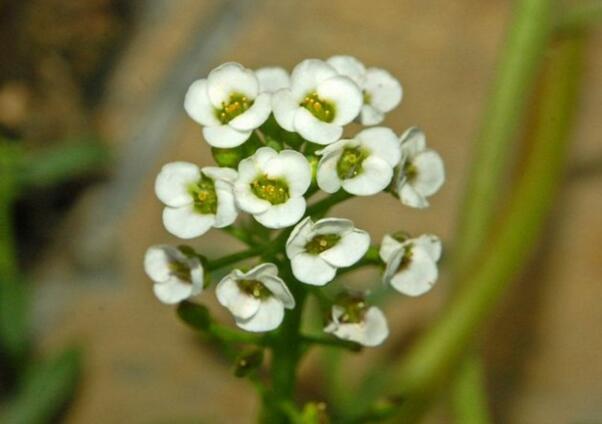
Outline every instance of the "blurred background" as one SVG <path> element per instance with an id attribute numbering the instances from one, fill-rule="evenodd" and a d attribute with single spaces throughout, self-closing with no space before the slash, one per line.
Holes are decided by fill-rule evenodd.
<path id="1" fill-rule="evenodd" d="M 80 346 L 83 367 L 75 395 L 58 420 L 67 423 L 166 423 L 176 422 L 253 423 L 259 405 L 249 383 L 232 376 L 229 362 L 177 320 L 173 309 L 157 302 L 141 266 L 144 253 L 149 244 L 179 242 L 162 228 L 160 204 L 153 194 L 154 177 L 163 163 L 181 159 L 207 166 L 213 162 L 198 125 L 188 119 L 181 105 L 188 84 L 223 62 L 233 60 L 252 68 L 277 64 L 289 69 L 305 58 L 352 54 L 369 66 L 383 67 L 399 78 L 404 88 L 404 101 L 384 122 L 398 133 L 413 125 L 419 125 L 446 162 L 447 182 L 426 211 L 410 210 L 389 196 L 349 201 L 332 212 L 351 219 L 378 239 L 386 232 L 401 229 L 414 233 L 431 232 L 442 236 L 447 253 L 454 250 L 454 231 L 470 162 L 471 150 L 511 10 L 511 1 L 441 0 L 177 0 L 0 0 L 0 137 L 21 150 L 27 166 L 35 170 L 13 204 L 14 229 L 19 265 L 27 288 L 32 358 L 43 358 L 68 346 Z M 602 262 L 600 213 L 602 204 L 602 32 L 596 32 L 588 45 L 583 93 L 571 142 L 569 166 L 551 219 L 529 269 L 513 287 L 484 336 L 487 387 L 496 423 L 602 423 L 602 307 Z M 435 290 L 420 299 L 393 298 L 387 305 L 392 336 L 383 347 L 348 356 L 342 367 L 352 383 L 374 361 L 392 361 L 429 322 L 447 295 L 445 271 Z M 301 365 L 301 398 L 324 398 L 323 359 L 316 351 Z M 235 242 L 215 230 L 191 244 L 212 258 L 237 248 Z M 1 355 L 0 392 L 9 400 L 16 384 L 15 364 Z M 210 296 L 203 297 L 211 310 L 229 324 L 233 320 Z M 352 285 L 378 281 L 375 272 L 355 275 Z M 447 422 L 445 412 L 433 411 L 431 422 Z M 55 163 L 64 164 L 68 172 L 56 172 Z"/>

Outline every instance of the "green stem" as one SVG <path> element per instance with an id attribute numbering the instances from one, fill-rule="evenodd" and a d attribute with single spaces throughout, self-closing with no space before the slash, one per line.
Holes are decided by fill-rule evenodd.
<path id="1" fill-rule="evenodd" d="M 509 32 L 499 69 L 483 121 L 483 125 L 474 145 L 476 154 L 469 177 L 465 200 L 461 202 L 463 213 L 461 217 L 455 255 L 456 270 L 467 270 L 473 261 L 473 254 L 478 251 L 486 239 L 493 216 L 498 209 L 500 189 L 499 183 L 507 165 L 512 143 L 516 137 L 525 103 L 529 99 L 530 89 L 537 75 L 540 62 L 546 52 L 552 21 L 553 2 L 549 0 L 521 0 L 516 3 L 513 23 Z"/>
<path id="2" fill-rule="evenodd" d="M 302 314 L 307 293 L 301 283 L 297 283 L 287 269 L 285 279 L 290 282 L 289 287 L 296 301 L 295 309 L 288 311 L 278 331 L 271 340 L 272 352 L 272 362 L 271 366 L 272 388 L 271 394 L 264 399 L 264 409 L 262 415 L 262 420 L 267 423 L 288 423 L 286 415 L 279 406 L 283 402 L 292 402 L 295 394 L 297 367 L 302 355 L 302 337 L 300 333 Z"/>
<path id="3" fill-rule="evenodd" d="M 25 288 L 20 280 L 13 231 L 13 207 L 17 189 L 16 172 L 16 165 L 19 152 L 16 146 L 5 144 L 0 139 L 0 350 L 4 351 L 14 371 L 20 368 L 24 361 L 28 345 L 27 310 Z"/>
<path id="4" fill-rule="evenodd" d="M 327 337 L 320 335 L 301 335 L 300 338 L 303 342 L 310 344 L 315 344 L 323 346 L 327 346 L 338 347 L 350 350 L 356 352 L 360 351 L 363 348 L 359 344 L 352 342 L 347 341 L 332 337 Z"/>
<path id="5" fill-rule="evenodd" d="M 568 134 L 574 111 L 579 86 L 582 58 L 583 38 L 561 40 L 557 49 L 550 58 L 543 78 L 539 109 L 532 137 L 533 143 L 524 173 L 519 181 L 505 218 L 485 257 L 478 263 L 473 264 L 474 271 L 458 296 L 450 303 L 432 329 L 415 344 L 400 367 L 398 386 L 399 393 L 404 400 L 398 418 L 399 422 L 409 422 L 423 411 L 424 407 L 439 387 L 443 386 L 451 371 L 459 362 L 468 345 L 473 341 L 476 331 L 483 327 L 504 292 L 526 262 L 540 234 L 547 215 L 553 203 L 554 194 L 561 178 L 567 156 Z"/>
<path id="6" fill-rule="evenodd" d="M 228 255 L 218 259 L 208 262 L 206 267 L 208 271 L 214 271 L 240 261 L 257 256 L 263 251 L 261 245 L 256 247 L 250 248 L 243 251 Z"/>
<path id="7" fill-rule="evenodd" d="M 452 401 L 454 422 L 458 424 L 488 424 L 492 422 L 488 409 L 488 404 L 485 387 L 485 376 L 482 362 L 478 355 L 475 355 L 465 358 L 454 384 L 452 391 Z"/>
<path id="8" fill-rule="evenodd" d="M 249 232 L 242 228 L 234 226 L 230 226 L 228 227 L 222 228 L 222 231 L 230 235 L 239 240 L 248 246 L 254 246 L 258 244 L 253 240 L 252 236 Z"/>
<path id="9" fill-rule="evenodd" d="M 228 344 L 236 343 L 243 344 L 251 344 L 259 346 L 266 345 L 266 337 L 257 334 L 239 331 L 230 327 L 217 324 L 212 322 L 207 330 L 210 335 L 221 342 Z"/>
<path id="10" fill-rule="evenodd" d="M 346 192 L 341 189 L 337 192 L 328 196 L 325 198 L 311 205 L 307 209 L 306 214 L 314 218 L 320 218 L 326 214 L 330 208 L 354 196 Z"/>

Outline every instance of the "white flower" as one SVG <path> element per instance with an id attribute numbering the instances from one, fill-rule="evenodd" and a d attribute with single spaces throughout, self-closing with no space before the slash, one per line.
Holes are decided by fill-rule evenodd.
<path id="1" fill-rule="evenodd" d="M 297 225 L 290 235 L 286 245 L 286 253 L 291 262 L 292 270 L 296 279 L 304 283 L 320 286 L 324 285 L 333 279 L 338 268 L 351 266 L 363 257 L 370 245 L 370 237 L 367 232 L 355 228 L 351 220 L 336 218 L 324 218 L 314 223 L 308 216 Z"/>
<path id="2" fill-rule="evenodd" d="M 308 161 L 301 153 L 288 149 L 277 152 L 269 147 L 261 147 L 251 156 L 241 161 L 238 168 L 238 178 L 234 184 L 234 192 L 238 206 L 242 210 L 253 215 L 256 220 L 266 227 L 271 228 L 282 228 L 293 225 L 301 219 L 305 211 L 306 202 L 303 196 L 311 182 L 311 169 Z"/>
<path id="3" fill-rule="evenodd" d="M 272 108 L 277 122 L 284 130 L 297 132 L 306 140 L 323 145 L 331 143 L 339 139 L 342 134 L 343 126 L 353 121 L 359 112 L 363 101 L 361 91 L 357 85 L 349 78 L 338 74 L 334 68 L 323 61 L 315 59 L 309 59 L 298 64 L 292 72 L 290 88 L 280 90 L 273 95 L 272 102 Z"/>
<path id="4" fill-rule="evenodd" d="M 225 227 L 233 223 L 237 216 L 232 189 L 232 183 L 237 177 L 236 171 L 228 168 L 208 167 L 200 168 L 192 163 L 182 162 L 172 162 L 163 166 L 155 181 L 155 191 L 157 196 L 166 206 L 163 211 L 163 224 L 171 234 L 184 239 L 189 239 L 202 235 L 212 227 L 220 228 Z"/>
<path id="5" fill-rule="evenodd" d="M 441 243 L 438 237 L 428 234 L 413 238 L 407 238 L 403 236 L 393 237 L 385 234 L 380 251 L 380 257 L 386 264 L 383 280 L 391 285 L 398 291 L 409 296 L 419 296 L 430 290 L 438 278 L 437 262 L 441 254 Z"/>
<path id="6" fill-rule="evenodd" d="M 318 185 L 324 192 L 333 193 L 342 188 L 349 193 L 360 196 L 366 196 L 375 194 L 386 188 L 390 183 L 393 176 L 393 169 L 398 163 L 401 156 L 398 138 L 390 129 L 383 127 L 375 127 L 361 131 L 352 139 L 341 140 L 326 147 L 320 153 L 322 157 L 318 165 L 317 178 Z"/>
<path id="7" fill-rule="evenodd" d="M 364 65 L 356 59 L 350 56 L 332 56 L 327 62 L 337 70 L 342 75 L 348 76 L 359 86 L 363 94 L 363 103 L 359 119 L 360 123 L 364 125 L 376 125 L 383 121 L 386 113 L 392 110 L 400 103 L 403 94 L 401 84 L 390 73 L 382 69 L 373 67 L 366 69 Z"/>
<path id="8" fill-rule="evenodd" d="M 424 133 L 419 128 L 410 128 L 401 137 L 401 158 L 394 184 L 394 188 L 403 204 L 417 208 L 425 208 L 430 205 L 426 198 L 437 192 L 445 180 L 445 174 L 443 162 L 438 153 L 426 147 L 426 141 Z"/>
<path id="9" fill-rule="evenodd" d="M 254 72 L 237 63 L 228 62 L 212 70 L 206 79 L 200 79 L 192 83 L 186 94 L 184 106 L 189 116 L 194 120 L 204 126 L 203 131 L 204 137 L 211 146 L 222 148 L 230 148 L 238 146 L 246 141 L 254 130 L 263 124 L 271 113 L 270 97 L 269 93 L 261 93 L 258 80 Z"/>
<path id="10" fill-rule="evenodd" d="M 333 334 L 340 339 L 352 341 L 365 346 L 371 347 L 379 345 L 388 337 L 389 333 L 388 325 L 385 316 L 379 308 L 373 306 L 369 306 L 361 299 L 355 299 L 342 305 L 337 304 L 333 305 L 331 313 L 331 320 L 324 329 L 325 332 Z"/>
<path id="11" fill-rule="evenodd" d="M 162 302 L 168 304 L 173 304 L 178 303 L 190 297 L 201 293 L 203 289 L 204 275 L 203 266 L 198 258 L 187 256 L 178 249 L 168 245 L 156 245 L 149 248 L 145 254 L 144 263 L 145 272 L 154 282 L 153 290 L 157 298 Z"/>
<path id="12" fill-rule="evenodd" d="M 233 314 L 237 325 L 244 330 L 255 332 L 271 331 L 279 326 L 284 317 L 284 309 L 294 309 L 295 301 L 285 283 L 278 276 L 278 271 L 276 265 L 269 263 L 265 263 L 257 266 L 245 273 L 236 269 L 222 279 L 216 287 L 216 294 L 219 302 Z"/>
<path id="13" fill-rule="evenodd" d="M 273 93 L 281 89 L 288 88 L 290 87 L 290 77 L 287 71 L 280 67 L 264 67 L 254 71 L 259 82 L 260 92 L 264 92 Z"/>

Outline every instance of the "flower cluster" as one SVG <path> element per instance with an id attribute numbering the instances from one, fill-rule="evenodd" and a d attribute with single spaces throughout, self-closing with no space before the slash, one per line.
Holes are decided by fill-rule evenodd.
<path id="1" fill-rule="evenodd" d="M 428 198 L 438 191 L 445 179 L 442 160 L 436 152 L 427 148 L 424 133 L 412 127 L 399 137 L 390 127 L 378 126 L 402 99 L 402 86 L 389 72 L 376 68 L 368 68 L 351 56 L 335 56 L 327 60 L 309 59 L 298 64 L 291 73 L 279 67 L 267 67 L 253 71 L 237 63 L 225 63 L 191 84 L 184 101 L 186 113 L 200 125 L 218 166 L 200 167 L 190 162 L 175 162 L 164 165 L 156 179 L 155 193 L 164 206 L 163 223 L 168 232 L 181 239 L 200 237 L 212 227 L 221 228 L 238 237 L 249 246 L 248 254 L 235 254 L 211 262 L 190 247 L 160 245 L 149 248 L 145 258 L 145 270 L 154 283 L 155 294 L 162 303 L 175 304 L 199 294 L 212 283 L 211 272 L 244 259 L 259 257 L 251 268 L 233 269 L 218 282 L 215 289 L 218 302 L 231 312 L 238 327 L 251 332 L 271 331 L 279 327 L 289 310 L 302 307 L 298 295 L 320 291 L 321 287 L 331 283 L 346 269 L 382 264 L 384 283 L 407 296 L 418 296 L 429 290 L 438 279 L 437 262 L 441 254 L 441 243 L 436 236 L 428 234 L 413 238 L 402 232 L 386 235 L 379 246 L 371 245 L 370 233 L 358 228 L 348 219 L 326 216 L 329 206 L 352 196 L 370 196 L 383 192 L 396 196 L 402 204 L 415 208 L 429 207 Z M 382 343 L 389 333 L 386 318 L 378 307 L 370 304 L 365 293 L 352 292 L 337 281 L 340 294 L 324 303 L 325 293 L 319 295 L 327 317 L 324 332 L 368 347 Z M 369 127 L 351 134 L 346 133 L 345 126 L 353 122 Z M 327 196 L 308 204 L 311 197 L 321 191 Z M 246 213 L 254 219 L 241 218 Z"/>

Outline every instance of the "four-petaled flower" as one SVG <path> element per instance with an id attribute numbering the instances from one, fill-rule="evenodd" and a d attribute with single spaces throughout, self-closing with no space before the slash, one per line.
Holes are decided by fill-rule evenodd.
<path id="1" fill-rule="evenodd" d="M 426 139 L 424 134 L 419 128 L 409 128 L 401 137 L 401 159 L 397 169 L 393 188 L 397 193 L 402 203 L 415 208 L 425 208 L 429 206 L 427 198 L 437 192 L 445 180 L 445 174 L 443 162 L 438 153 L 426 147 Z"/>
<path id="2" fill-rule="evenodd" d="M 325 332 L 330 333 L 341 339 L 355 342 L 365 346 L 371 347 L 379 345 L 388 337 L 389 333 L 388 325 L 385 317 L 381 310 L 374 306 L 369 306 L 362 297 L 350 297 L 342 300 L 332 306 L 330 320 L 324 329 Z"/>
<path id="3" fill-rule="evenodd" d="M 293 225 L 301 219 L 305 211 L 306 201 L 303 195 L 308 189 L 311 182 L 311 169 L 308 161 L 301 153 L 288 149 L 277 152 L 269 147 L 261 147 L 253 155 L 241 161 L 238 167 L 238 177 L 234 184 L 234 190 L 236 201 L 240 209 L 253 215 L 256 220 L 266 227 L 271 228 L 281 228 Z"/>
<path id="4" fill-rule="evenodd" d="M 204 281 L 204 269 L 199 259 L 195 257 L 187 255 L 177 248 L 167 245 L 155 245 L 147 249 L 144 260 L 144 268 L 146 273 L 154 283 L 153 288 L 156 297 L 162 302 L 166 304 L 175 304 L 202 292 Z"/>
<path id="5" fill-rule="evenodd" d="M 213 147 L 228 148 L 239 146 L 249 138 L 253 130 L 261 126 L 271 114 L 270 93 L 261 93 L 258 79 L 253 71 L 244 67 L 238 63 L 228 62 L 210 72 L 207 79 L 200 79 L 192 83 L 186 95 L 184 105 L 186 111 L 191 118 L 204 126 L 203 134 L 207 142 Z"/>
<path id="6" fill-rule="evenodd" d="M 305 139 L 315 143 L 323 145 L 333 143 L 341 137 L 344 126 L 354 120 L 359 113 L 363 102 L 361 90 L 350 78 L 339 74 L 334 68 L 323 61 L 315 59 L 308 59 L 296 66 L 292 72 L 290 88 L 279 90 L 272 97 L 272 107 L 275 118 L 279 125 L 286 130 L 298 132 Z"/>
<path id="7" fill-rule="evenodd" d="M 320 152 L 322 156 L 318 165 L 317 178 L 318 186 L 325 192 L 334 193 L 342 187 L 346 192 L 360 196 L 366 196 L 375 194 L 386 188 L 390 183 L 393 176 L 393 169 L 399 162 L 401 156 L 398 138 L 391 129 L 383 127 L 375 127 L 361 131 L 352 139 L 341 140 L 326 147 Z"/>
<path id="8" fill-rule="evenodd" d="M 264 67 L 254 71 L 259 82 L 260 92 L 275 93 L 276 91 L 290 87 L 290 75 L 284 68 L 278 67 Z"/>
<path id="9" fill-rule="evenodd" d="M 437 263 L 441 255 L 441 243 L 439 238 L 430 234 L 423 235 L 416 238 L 410 238 L 403 234 L 397 234 L 393 236 L 387 234 L 383 239 L 379 253 L 382 260 L 387 264 L 383 277 L 384 282 L 389 284 L 399 292 L 413 297 L 422 295 L 432 288 L 438 277 Z"/>
<path id="10" fill-rule="evenodd" d="M 200 168 L 192 163 L 184 162 L 172 162 L 163 166 L 155 181 L 155 191 L 157 196 L 166 206 L 163 212 L 163 222 L 167 230 L 174 235 L 183 239 L 187 239 L 199 236 L 208 231 L 211 227 L 222 228 L 232 224 L 237 216 L 232 189 L 232 183 L 237 177 L 236 171 L 228 168 L 212 167 Z"/>
<path id="11" fill-rule="evenodd" d="M 401 101 L 403 95 L 401 84 L 387 71 L 379 68 L 371 67 L 367 69 L 360 61 L 353 57 L 349 56 L 340 55 L 332 57 L 326 61 L 332 66 L 341 74 L 349 77 L 359 86 L 362 91 L 363 97 L 363 103 L 359 117 L 359 122 L 363 125 L 376 125 L 383 121 L 386 113 L 394 109 Z"/>
<path id="12" fill-rule="evenodd" d="M 219 302 L 233 314 L 237 326 L 247 331 L 258 332 L 270 331 L 278 327 L 284 318 L 284 309 L 293 309 L 295 305 L 295 300 L 283 280 L 278 277 L 278 269 L 273 263 L 263 263 L 246 272 L 235 269 L 221 280 L 216 287 L 216 294 Z"/>
<path id="13" fill-rule="evenodd" d="M 355 228 L 351 220 L 338 218 L 326 218 L 313 222 L 309 216 L 296 226 L 290 235 L 286 244 L 286 253 L 291 262 L 292 270 L 296 279 L 305 283 L 318 286 L 324 285 L 333 279 L 338 268 L 351 266 L 363 257 L 370 245 L 370 235 L 365 231 Z"/>

